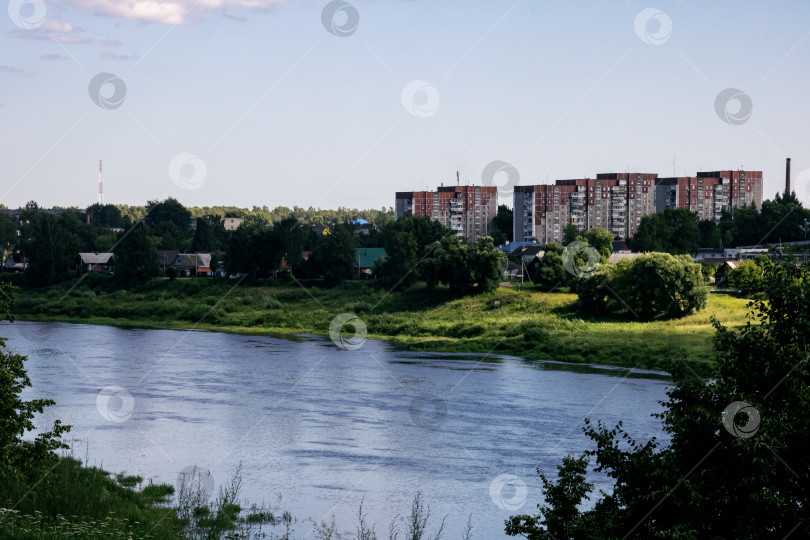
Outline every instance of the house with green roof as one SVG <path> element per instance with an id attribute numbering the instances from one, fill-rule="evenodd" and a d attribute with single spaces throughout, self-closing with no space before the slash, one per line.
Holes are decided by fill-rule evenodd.
<path id="1" fill-rule="evenodd" d="M 357 279 L 368 279 L 372 278 L 374 270 L 375 262 L 380 259 L 384 260 L 387 259 L 387 254 L 384 248 L 356 248 L 355 263 L 354 267 L 357 274 Z"/>

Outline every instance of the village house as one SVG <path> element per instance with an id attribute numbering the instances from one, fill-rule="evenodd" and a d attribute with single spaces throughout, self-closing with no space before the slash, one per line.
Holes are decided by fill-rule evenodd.
<path id="1" fill-rule="evenodd" d="M 27 268 L 27 264 L 22 257 L 18 255 L 15 259 L 15 255 L 8 255 L 4 261 L 3 270 L 7 272 L 22 272 Z"/>
<path id="2" fill-rule="evenodd" d="M 114 262 L 114 253 L 79 253 L 77 259 L 77 270 L 83 273 L 86 272 L 110 272 Z"/>
<path id="3" fill-rule="evenodd" d="M 376 261 L 381 259 L 383 260 L 387 259 L 387 253 L 384 248 L 357 248 L 356 250 L 354 267 L 356 272 L 357 279 L 368 279 L 372 278 Z"/>
<path id="4" fill-rule="evenodd" d="M 178 271 L 178 275 L 182 277 L 199 276 L 211 276 L 213 273 L 210 267 L 211 263 L 211 253 L 199 253 L 187 254 L 179 253 L 170 267 L 174 268 Z"/>

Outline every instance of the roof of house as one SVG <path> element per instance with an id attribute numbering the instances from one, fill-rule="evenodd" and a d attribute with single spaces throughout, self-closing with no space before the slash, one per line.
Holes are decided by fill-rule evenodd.
<path id="1" fill-rule="evenodd" d="M 616 253 L 611 253 L 608 260 L 609 264 L 617 264 L 620 260 L 627 259 L 633 259 L 640 256 L 645 254 L 638 252 L 618 252 Z"/>
<path id="2" fill-rule="evenodd" d="M 82 264 L 108 264 L 113 257 L 113 253 L 78 253 Z"/>
<path id="3" fill-rule="evenodd" d="M 522 246 L 518 248 L 511 253 L 514 255 L 520 255 L 524 257 L 528 256 L 530 257 L 534 257 L 540 254 L 544 254 L 544 246 L 539 245 L 535 244 L 529 244 L 531 245 Z"/>
<path id="4" fill-rule="evenodd" d="M 172 266 L 177 266 L 187 268 L 206 268 L 210 267 L 211 258 L 211 254 L 203 253 L 184 254 L 180 252 L 177 256 Z"/>
<path id="5" fill-rule="evenodd" d="M 366 220 L 361 218 L 353 220 L 353 224 L 358 225 L 362 225 L 370 223 Z"/>
<path id="6" fill-rule="evenodd" d="M 384 248 L 356 248 L 355 263 L 361 268 L 372 268 L 377 260 L 381 258 L 387 259 L 387 254 Z"/>
<path id="7" fill-rule="evenodd" d="M 176 260 L 179 254 L 179 250 L 159 250 L 158 253 L 160 266 L 169 266 L 173 264 Z"/>
<path id="8" fill-rule="evenodd" d="M 612 252 L 629 252 L 631 251 L 626 241 L 622 239 L 615 239 L 612 243 Z"/>

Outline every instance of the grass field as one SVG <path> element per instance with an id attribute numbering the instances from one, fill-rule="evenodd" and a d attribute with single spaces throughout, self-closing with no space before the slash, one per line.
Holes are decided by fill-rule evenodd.
<path id="1" fill-rule="evenodd" d="M 15 313 L 20 319 L 80 322 L 142 328 L 191 328 L 249 334 L 328 334 L 330 321 L 339 313 L 355 313 L 367 326 L 369 338 L 386 340 L 403 349 L 428 351 L 508 354 L 527 358 L 641 367 L 647 369 L 665 369 L 674 361 L 687 361 L 697 372 L 708 373 L 713 361 L 711 315 L 732 328 L 746 322 L 748 300 L 713 292 L 705 309 L 679 320 L 642 322 L 630 315 L 626 318 L 585 318 L 575 310 L 576 295 L 502 287 L 494 293 L 454 299 L 445 288 L 431 291 L 418 286 L 404 292 L 391 293 L 363 282 L 348 282 L 332 290 L 300 285 L 294 282 L 266 284 L 200 279 L 156 280 L 121 291 L 106 276 L 90 276 L 84 280 L 38 290 L 20 290 L 15 303 Z"/>

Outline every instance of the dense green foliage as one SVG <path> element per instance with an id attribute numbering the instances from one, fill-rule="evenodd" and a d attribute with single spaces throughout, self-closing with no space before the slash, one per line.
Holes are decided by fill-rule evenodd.
<path id="1" fill-rule="evenodd" d="M 120 228 L 124 226 L 124 222 L 121 215 L 119 208 L 111 204 L 104 205 L 97 203 L 87 207 L 86 212 L 90 217 L 90 223 L 96 227 L 105 228 Z"/>
<path id="2" fill-rule="evenodd" d="M 580 305 L 584 312 L 598 315 L 609 311 L 627 312 L 640 319 L 682 317 L 705 307 L 709 288 L 705 285 L 701 266 L 685 255 L 675 256 L 665 253 L 653 253 L 631 259 L 623 259 L 615 268 L 601 267 L 588 278 L 580 280 L 576 287 Z"/>
<path id="3" fill-rule="evenodd" d="M 534 265 L 534 272 L 531 279 L 534 284 L 545 290 L 549 290 L 568 283 L 569 277 L 563 265 L 563 257 L 564 247 L 555 243 L 545 244 L 543 249 L 544 253 L 542 259 Z"/>
<path id="4" fill-rule="evenodd" d="M 45 407 L 53 405 L 54 401 L 47 399 L 23 400 L 20 394 L 32 384 L 24 367 L 26 357 L 6 351 L 4 338 L 0 336 L 0 487 L 0 500 L 5 500 L 8 492 L 16 486 L 36 480 L 36 476 L 43 473 L 52 463 L 55 458 L 54 450 L 67 447 L 60 439 L 61 435 L 71 429 L 57 420 L 50 430 L 43 430 L 32 440 L 23 440 L 23 435 L 35 429 L 34 422 L 35 414 L 41 414 Z M 0 283 L 0 320 L 13 320 L 11 312 L 13 301 L 14 287 L 7 283 Z"/>
<path id="5" fill-rule="evenodd" d="M 416 217 L 408 215 L 388 225 L 383 229 L 384 245 L 389 258 L 377 266 L 376 271 L 377 275 L 383 279 L 387 286 L 406 288 L 420 278 L 423 274 L 422 264 L 431 251 L 437 247 L 437 242 L 446 237 L 456 234 L 443 226 L 438 222 L 425 217 Z"/>
<path id="6" fill-rule="evenodd" d="M 344 280 L 352 278 L 355 259 L 356 235 L 353 226 L 348 224 L 338 224 L 333 227 L 331 234 L 322 236 L 313 257 L 313 261 L 321 271 L 326 285 L 333 286 Z"/>
<path id="7" fill-rule="evenodd" d="M 142 222 L 138 222 L 121 232 L 114 253 L 116 261 L 116 276 L 121 282 L 142 281 L 157 275 L 158 271 L 158 254 L 148 235 L 147 226 Z"/>
<path id="8" fill-rule="evenodd" d="M 491 237 L 484 237 L 473 243 L 456 235 L 449 235 L 441 239 L 426 259 L 423 269 L 428 288 L 432 288 L 441 283 L 448 285 L 451 291 L 458 294 L 466 294 L 472 292 L 486 292 L 494 290 L 498 287 L 501 277 L 504 259 L 503 253 L 495 248 Z"/>
<path id="9" fill-rule="evenodd" d="M 810 210 L 804 208 L 793 192 L 789 196 L 778 192 L 773 201 L 763 201 L 760 211 L 753 206 L 746 206 L 723 213 L 718 223 L 711 220 L 699 221 L 697 214 L 684 209 L 666 209 L 663 213 L 644 216 L 630 246 L 637 251 L 661 251 L 673 254 L 694 253 L 700 248 L 710 248 L 731 247 L 802 240 L 806 240 L 810 227 Z"/>
<path id="10" fill-rule="evenodd" d="M 497 213 L 493 222 L 494 228 L 491 235 L 495 245 L 501 245 L 508 241 L 513 241 L 513 210 L 502 204 L 498 206 Z"/>
<path id="11" fill-rule="evenodd" d="M 566 230 L 566 237 L 571 239 L 570 243 L 565 247 L 555 243 L 546 244 L 543 248 L 543 254 L 539 261 L 530 265 L 532 282 L 544 290 L 550 290 L 554 288 L 575 286 L 591 273 L 590 263 L 598 262 L 594 250 L 598 256 L 598 261 L 607 263 L 612 249 L 614 237 L 612 233 L 599 227 L 595 227 L 583 233 L 574 227 Z M 569 264 L 572 270 L 567 270 L 565 266 L 566 257 L 571 257 Z M 588 257 L 593 257 L 594 261 L 590 261 Z"/>
<path id="12" fill-rule="evenodd" d="M 671 442 L 664 447 L 655 439 L 645 442 L 637 441 L 619 425 L 613 428 L 587 423 L 584 430 L 597 446 L 577 458 L 569 457 L 559 466 L 556 483 L 538 469 L 546 498 L 537 515 L 517 515 L 506 522 L 506 533 L 535 540 L 561 538 L 730 538 L 755 540 L 810 537 L 810 417 L 803 413 L 810 402 L 810 371 L 807 360 L 810 346 L 810 270 L 789 263 L 765 269 L 765 301 L 753 302 L 750 321 L 736 333 L 715 321 L 717 366 L 710 380 L 703 380 L 680 364 L 673 371 L 673 385 L 660 418 Z M 586 477 L 586 467 L 595 458 L 595 471 L 605 472 L 615 483 L 609 493 L 600 493 L 585 510 L 582 506 L 592 488 Z"/>
<path id="13" fill-rule="evenodd" d="M 767 269 L 774 265 L 769 258 L 764 256 L 759 256 L 754 259 L 739 262 L 737 268 L 728 274 L 726 284 L 730 287 L 738 290 L 740 294 L 746 297 L 752 297 L 757 294 L 764 292 L 766 268 Z"/>
<path id="14" fill-rule="evenodd" d="M 666 208 L 663 213 L 657 213 L 643 216 L 631 244 L 635 251 L 646 252 L 664 252 L 672 254 L 685 254 L 694 253 L 701 247 L 701 239 L 698 215 L 685 209 L 674 209 Z"/>

